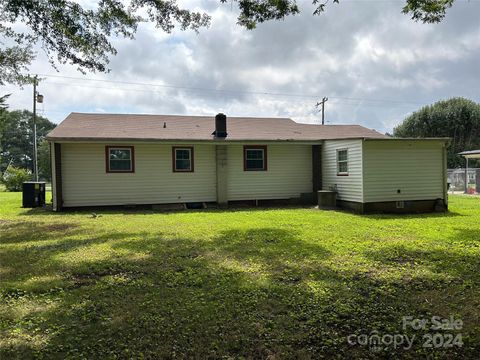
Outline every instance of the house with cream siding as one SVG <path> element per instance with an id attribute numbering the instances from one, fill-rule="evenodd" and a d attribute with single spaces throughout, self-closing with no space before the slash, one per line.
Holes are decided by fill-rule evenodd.
<path id="1" fill-rule="evenodd" d="M 446 169 L 446 139 L 395 139 L 358 125 L 321 125 L 301 124 L 285 118 L 262 118 L 228 117 L 221 113 L 214 117 L 188 116 L 72 113 L 46 136 L 51 146 L 53 207 L 57 211 L 67 208 L 107 206 L 208 203 L 226 205 L 241 201 L 253 201 L 257 203 L 272 200 L 287 200 L 291 202 L 314 202 L 319 190 L 336 191 L 337 205 L 360 212 L 381 211 L 430 211 L 447 208 Z"/>

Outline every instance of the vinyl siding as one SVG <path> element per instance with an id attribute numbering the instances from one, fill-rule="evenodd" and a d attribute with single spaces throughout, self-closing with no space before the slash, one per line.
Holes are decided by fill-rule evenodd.
<path id="1" fill-rule="evenodd" d="M 333 140 L 325 141 L 322 147 L 322 190 L 329 190 L 336 186 L 338 192 L 337 197 L 339 200 L 359 202 L 363 201 L 362 154 L 362 140 L 356 139 L 352 140 Z M 348 176 L 337 176 L 337 149 L 348 149 Z"/>
<path id="2" fill-rule="evenodd" d="M 244 171 L 243 145 L 237 144 L 227 146 L 227 154 L 228 158 L 227 171 L 228 182 L 227 191 L 228 200 L 283 199 L 294 198 L 299 197 L 301 193 L 312 192 L 312 149 L 311 145 L 286 144 L 280 145 L 275 144 L 271 145 L 267 145 L 267 171 Z M 264 145 L 260 143 L 258 145 Z"/>
<path id="3" fill-rule="evenodd" d="M 163 203 L 216 201 L 215 145 L 194 145 L 194 173 L 173 173 L 172 168 L 172 145 L 152 144 L 140 144 L 134 145 L 135 159 L 135 173 L 106 173 L 105 164 L 105 144 L 79 143 L 63 143 L 62 148 L 62 179 L 64 206 L 84 206 L 107 205 L 140 204 L 158 204 Z"/>
<path id="4" fill-rule="evenodd" d="M 444 199 L 443 154 L 443 142 L 427 141 L 417 140 L 413 141 L 364 141 L 364 202 L 371 202 L 396 201 L 403 200 L 428 200 L 440 198 Z M 399 195 L 396 190 L 401 191 Z"/>

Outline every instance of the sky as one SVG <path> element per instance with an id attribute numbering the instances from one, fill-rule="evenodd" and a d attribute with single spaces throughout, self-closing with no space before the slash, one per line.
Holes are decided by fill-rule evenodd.
<path id="1" fill-rule="evenodd" d="M 457 1 L 440 24 L 416 23 L 400 12 L 404 3 L 400 0 L 340 0 L 340 4 L 328 4 L 325 12 L 318 16 L 311 15 L 314 9 L 309 0 L 298 0 L 302 14 L 261 24 L 254 30 L 247 30 L 236 24 L 238 15 L 234 3 L 221 4 L 219 0 L 185 1 L 185 7 L 206 12 L 212 16 L 210 28 L 201 28 L 199 32 L 175 30 L 169 35 L 149 24 L 141 24 L 134 40 L 116 38 L 113 42 L 118 51 L 109 64 L 110 72 L 106 74 L 92 73 L 82 74 L 72 65 L 60 65 L 56 72 L 40 49 L 30 71 L 44 78 L 37 89 L 44 95 L 44 103 L 38 105 L 38 112 L 58 124 L 71 112 L 213 115 L 223 111 L 228 116 L 253 116 L 288 117 L 302 123 L 321 123 L 321 114 L 314 105 L 326 95 L 325 118 L 327 124 L 358 124 L 384 132 L 389 132 L 415 110 L 443 99 L 460 96 L 480 102 L 480 0 Z M 9 99 L 10 109 L 32 109 L 32 88 L 5 86 L 0 93 L 12 93 Z"/>

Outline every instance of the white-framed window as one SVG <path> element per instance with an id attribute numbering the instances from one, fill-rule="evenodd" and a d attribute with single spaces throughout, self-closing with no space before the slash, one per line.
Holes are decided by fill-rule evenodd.
<path id="1" fill-rule="evenodd" d="M 348 149 L 337 149 L 337 176 L 348 176 Z"/>
<path id="2" fill-rule="evenodd" d="M 194 162 L 193 158 L 194 154 L 193 147 L 172 147 L 172 158 L 173 172 L 194 172 Z"/>
<path id="3" fill-rule="evenodd" d="M 106 173 L 127 173 L 134 172 L 134 150 L 133 146 L 106 146 Z"/>

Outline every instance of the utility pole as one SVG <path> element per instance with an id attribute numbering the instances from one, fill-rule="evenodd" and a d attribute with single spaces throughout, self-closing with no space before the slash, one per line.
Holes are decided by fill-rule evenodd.
<path id="1" fill-rule="evenodd" d="M 37 93 L 36 89 L 37 83 L 37 75 L 35 75 L 33 79 L 33 151 L 34 173 L 35 181 L 39 182 L 38 173 L 37 148 L 37 137 L 36 116 L 36 109 Z"/>
<path id="2" fill-rule="evenodd" d="M 317 109 L 320 104 L 322 107 L 321 112 L 322 110 L 322 125 L 324 125 L 325 105 L 325 104 L 328 100 L 328 97 L 323 97 L 322 101 L 318 102 L 317 101 L 316 108 L 317 106 Z"/>

